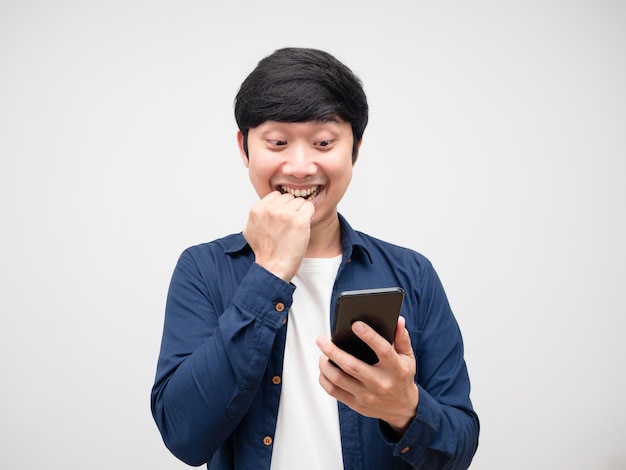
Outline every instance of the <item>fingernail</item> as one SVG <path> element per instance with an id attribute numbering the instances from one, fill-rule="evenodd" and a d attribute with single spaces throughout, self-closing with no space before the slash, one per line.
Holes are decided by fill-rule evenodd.
<path id="1" fill-rule="evenodd" d="M 365 331 L 365 327 L 362 321 L 355 321 L 353 325 L 353 331 L 357 333 L 361 333 Z"/>

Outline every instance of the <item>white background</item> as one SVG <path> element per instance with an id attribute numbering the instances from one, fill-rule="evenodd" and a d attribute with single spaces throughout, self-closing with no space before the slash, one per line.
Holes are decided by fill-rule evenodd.
<path id="1" fill-rule="evenodd" d="M 237 153 L 232 103 L 239 84 L 262 57 L 286 45 L 326 48 L 363 78 L 372 112 L 352 184 L 340 208 L 355 228 L 425 253 L 438 269 L 464 334 L 474 403 L 482 422 L 481 442 L 472 470 L 626 469 L 625 341 L 626 227 L 626 3 L 618 1 L 326 1 L 77 1 L 0 0 L 0 467 L 4 469 L 187 469 L 165 449 L 149 412 L 149 398 L 160 341 L 166 292 L 175 261 L 185 247 L 240 230 L 256 197 Z"/>

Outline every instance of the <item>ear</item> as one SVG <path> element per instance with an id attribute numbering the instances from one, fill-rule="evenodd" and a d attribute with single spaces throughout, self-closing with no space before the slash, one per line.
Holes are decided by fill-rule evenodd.
<path id="1" fill-rule="evenodd" d="M 244 137 L 241 131 L 237 131 L 237 142 L 242 160 L 247 169 L 249 165 L 249 160 L 248 156 L 247 156 L 243 146 L 243 141 Z"/>
<path id="2" fill-rule="evenodd" d="M 353 168 L 358 159 L 358 157 L 360 153 L 360 148 L 363 141 L 362 137 L 361 140 L 358 141 L 357 146 L 357 151 L 353 158 L 352 164 Z"/>

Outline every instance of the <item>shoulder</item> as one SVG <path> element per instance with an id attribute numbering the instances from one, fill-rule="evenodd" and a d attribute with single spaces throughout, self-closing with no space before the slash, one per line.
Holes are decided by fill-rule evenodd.
<path id="1" fill-rule="evenodd" d="M 428 258 L 414 249 L 386 241 L 366 233 L 353 229 L 344 217 L 339 215 L 342 229 L 342 243 L 345 249 L 350 248 L 351 253 L 364 263 L 363 266 L 369 265 L 384 272 L 393 272 L 395 277 L 410 278 L 411 283 L 420 282 L 434 274 L 434 268 Z"/>
<path id="2" fill-rule="evenodd" d="M 375 257 L 380 256 L 394 258 L 394 262 L 398 260 L 408 260 L 412 263 L 416 262 L 421 265 L 430 266 L 430 262 L 425 256 L 413 249 L 395 244 L 354 229 L 340 213 L 339 217 L 342 233 L 342 243 L 343 247 L 352 246 L 352 248 L 360 248 L 370 259 L 373 263 Z"/>
<path id="3" fill-rule="evenodd" d="M 236 253 L 245 251 L 248 246 L 242 233 L 235 233 L 211 241 L 205 242 L 190 246 L 183 251 L 182 256 L 188 256 L 194 258 L 212 256 L 219 254 L 223 255 Z"/>
<path id="4" fill-rule="evenodd" d="M 363 246 L 370 254 L 373 260 L 377 257 L 382 257 L 389 258 L 395 263 L 416 265 L 422 268 L 428 269 L 432 269 L 432 265 L 430 261 L 426 256 L 412 248 L 407 247 L 386 241 L 362 232 L 356 231 L 363 244 Z"/>
<path id="5" fill-rule="evenodd" d="M 251 251 L 241 232 L 220 238 L 211 241 L 200 243 L 190 246 L 183 250 L 179 257 L 177 265 L 179 269 L 191 270 L 203 272 L 207 270 L 213 270 L 230 265 L 238 260 L 245 260 L 251 255 Z"/>

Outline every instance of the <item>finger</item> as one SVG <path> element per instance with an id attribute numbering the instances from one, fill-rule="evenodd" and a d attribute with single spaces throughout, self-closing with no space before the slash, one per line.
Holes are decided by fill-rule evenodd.
<path id="1" fill-rule="evenodd" d="M 319 378 L 319 383 L 326 392 L 327 393 L 334 398 L 346 404 L 351 403 L 354 399 L 354 395 L 337 384 L 332 380 L 325 373 L 321 372 Z M 330 371 L 331 373 L 335 371 L 342 373 L 340 370 L 333 366 L 328 366 L 333 368 L 334 371 Z M 327 365 L 329 363 L 326 361 Z"/>
<path id="2" fill-rule="evenodd" d="M 286 193 L 291 199 L 287 200 L 287 204 L 296 210 L 297 210 L 304 205 L 307 201 L 304 199 L 300 197 L 295 197 L 290 194 Z"/>
<path id="3" fill-rule="evenodd" d="M 261 218 L 266 211 L 275 204 L 277 200 L 281 195 L 278 191 L 274 191 L 269 193 L 251 207 L 249 213 L 249 219 Z"/>
<path id="4" fill-rule="evenodd" d="M 275 200 L 281 196 L 283 194 L 276 190 L 269 193 L 260 200 L 264 201 L 262 202 L 269 203 Z"/>
<path id="5" fill-rule="evenodd" d="M 364 366 L 368 365 L 337 346 L 330 340 L 325 337 L 321 336 L 317 338 L 316 343 L 322 352 L 332 363 L 329 362 L 329 366 L 344 372 L 350 376 L 360 378 L 364 371 Z"/>
<path id="6" fill-rule="evenodd" d="M 324 336 L 319 336 L 316 340 L 316 344 L 322 353 L 330 360 L 334 361 L 336 350 L 340 350 L 334 344 L 331 340 Z"/>
<path id="7" fill-rule="evenodd" d="M 376 354 L 381 361 L 393 353 L 393 348 L 387 340 L 379 334 L 371 327 L 363 321 L 355 321 L 352 326 L 352 331 L 370 347 Z"/>
<path id="8" fill-rule="evenodd" d="M 289 199 L 287 203 L 291 205 L 300 209 L 302 208 L 313 209 L 314 209 L 314 204 L 306 199 L 299 197 L 292 196 L 291 194 L 287 193 L 285 194 L 291 198 L 292 199 Z"/>
<path id="9" fill-rule="evenodd" d="M 304 204 L 299 208 L 299 212 L 303 212 L 303 215 L 308 215 L 311 219 L 315 211 L 315 206 L 312 202 L 308 201 L 305 200 Z"/>
<path id="10" fill-rule="evenodd" d="M 343 371 L 338 364 L 334 363 L 323 353 L 319 358 L 320 379 L 320 383 L 328 393 L 338 398 L 342 393 L 346 393 L 352 396 L 363 386 L 358 379 Z M 360 362 L 349 354 L 345 353 L 355 361 Z"/>

